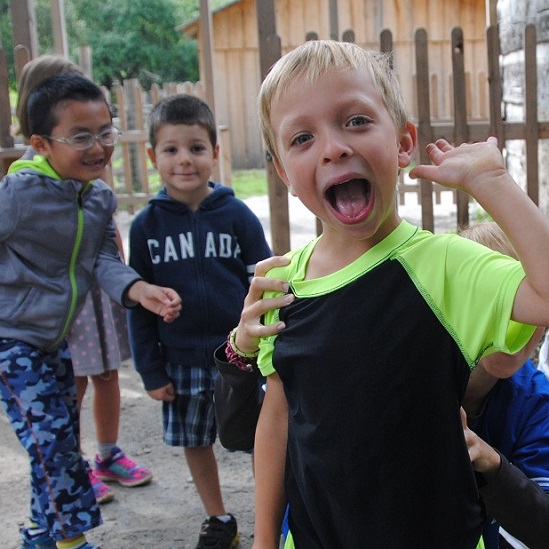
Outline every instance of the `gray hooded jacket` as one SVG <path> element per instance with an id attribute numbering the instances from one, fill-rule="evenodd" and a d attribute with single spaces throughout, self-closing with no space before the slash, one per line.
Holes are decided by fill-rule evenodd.
<path id="1" fill-rule="evenodd" d="M 31 160 L 21 160 L 14 163 L 0 184 L 0 338 L 12 339 L 25 342 L 42 350 L 53 350 L 63 341 L 71 324 L 83 305 L 86 294 L 94 277 L 102 289 L 114 300 L 127 306 L 133 305 L 125 299 L 126 290 L 141 276 L 121 261 L 116 243 L 113 216 L 116 206 L 116 197 L 108 185 L 98 179 L 85 185 L 75 180 L 60 180 L 44 158 L 37 155 Z"/>

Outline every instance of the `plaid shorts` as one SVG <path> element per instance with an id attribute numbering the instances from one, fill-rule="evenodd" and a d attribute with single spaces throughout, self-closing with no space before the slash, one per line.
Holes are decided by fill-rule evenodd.
<path id="1" fill-rule="evenodd" d="M 210 369 L 166 363 L 166 371 L 174 386 L 176 396 L 173 402 L 163 402 L 163 416 L 164 440 L 167 445 L 187 447 L 206 447 L 214 444 L 217 434 L 213 396 L 215 378 L 217 372 L 215 368 Z"/>

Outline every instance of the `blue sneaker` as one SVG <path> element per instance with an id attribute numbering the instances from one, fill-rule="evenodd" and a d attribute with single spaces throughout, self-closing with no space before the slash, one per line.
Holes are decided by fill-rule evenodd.
<path id="1" fill-rule="evenodd" d="M 52 540 L 47 532 L 43 532 L 38 534 L 33 534 L 31 528 L 22 528 L 20 532 L 22 537 L 20 549 L 57 549 L 57 546 L 54 540 Z"/>

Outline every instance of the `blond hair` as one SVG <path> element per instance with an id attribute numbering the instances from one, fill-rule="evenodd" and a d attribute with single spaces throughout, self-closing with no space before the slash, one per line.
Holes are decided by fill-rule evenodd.
<path id="1" fill-rule="evenodd" d="M 22 134 L 26 139 L 30 139 L 27 115 L 27 102 L 32 91 L 40 84 L 51 77 L 59 73 L 68 72 L 74 72 L 82 75 L 84 74 L 78 65 L 61 56 L 47 54 L 40 56 L 30 61 L 24 65 L 21 74 L 18 87 L 18 99 L 16 107 L 16 115 L 18 120 L 18 124 L 14 129 L 14 135 Z"/>
<path id="2" fill-rule="evenodd" d="M 518 260 L 518 257 L 514 248 L 506 235 L 496 222 L 485 222 L 472 226 L 468 227 L 458 232 L 460 236 L 481 244 L 493 250 Z"/>
<path id="3" fill-rule="evenodd" d="M 366 68 L 370 73 L 381 94 L 384 103 L 398 131 L 404 131 L 409 121 L 409 116 L 397 78 L 391 66 L 391 57 L 387 54 L 365 49 L 355 44 L 330 40 L 311 40 L 299 46 L 285 55 L 274 64 L 261 86 L 259 94 L 259 115 L 261 129 L 267 151 L 278 160 L 273 129 L 271 121 L 271 108 L 273 101 L 277 100 L 294 80 L 301 77 L 308 83 L 315 83 L 323 76 L 338 70 Z"/>

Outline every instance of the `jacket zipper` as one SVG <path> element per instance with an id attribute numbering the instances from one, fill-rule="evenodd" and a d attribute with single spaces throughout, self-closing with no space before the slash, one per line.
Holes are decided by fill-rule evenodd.
<path id="1" fill-rule="evenodd" d="M 80 250 L 84 226 L 83 200 L 82 196 L 92 183 L 90 181 L 86 186 L 78 192 L 77 199 L 77 231 L 69 266 L 69 277 L 71 288 L 71 297 L 69 309 L 62 331 L 54 343 L 54 347 L 59 346 L 66 336 L 72 323 L 77 303 L 78 291 L 75 270 L 76 261 Z"/>

